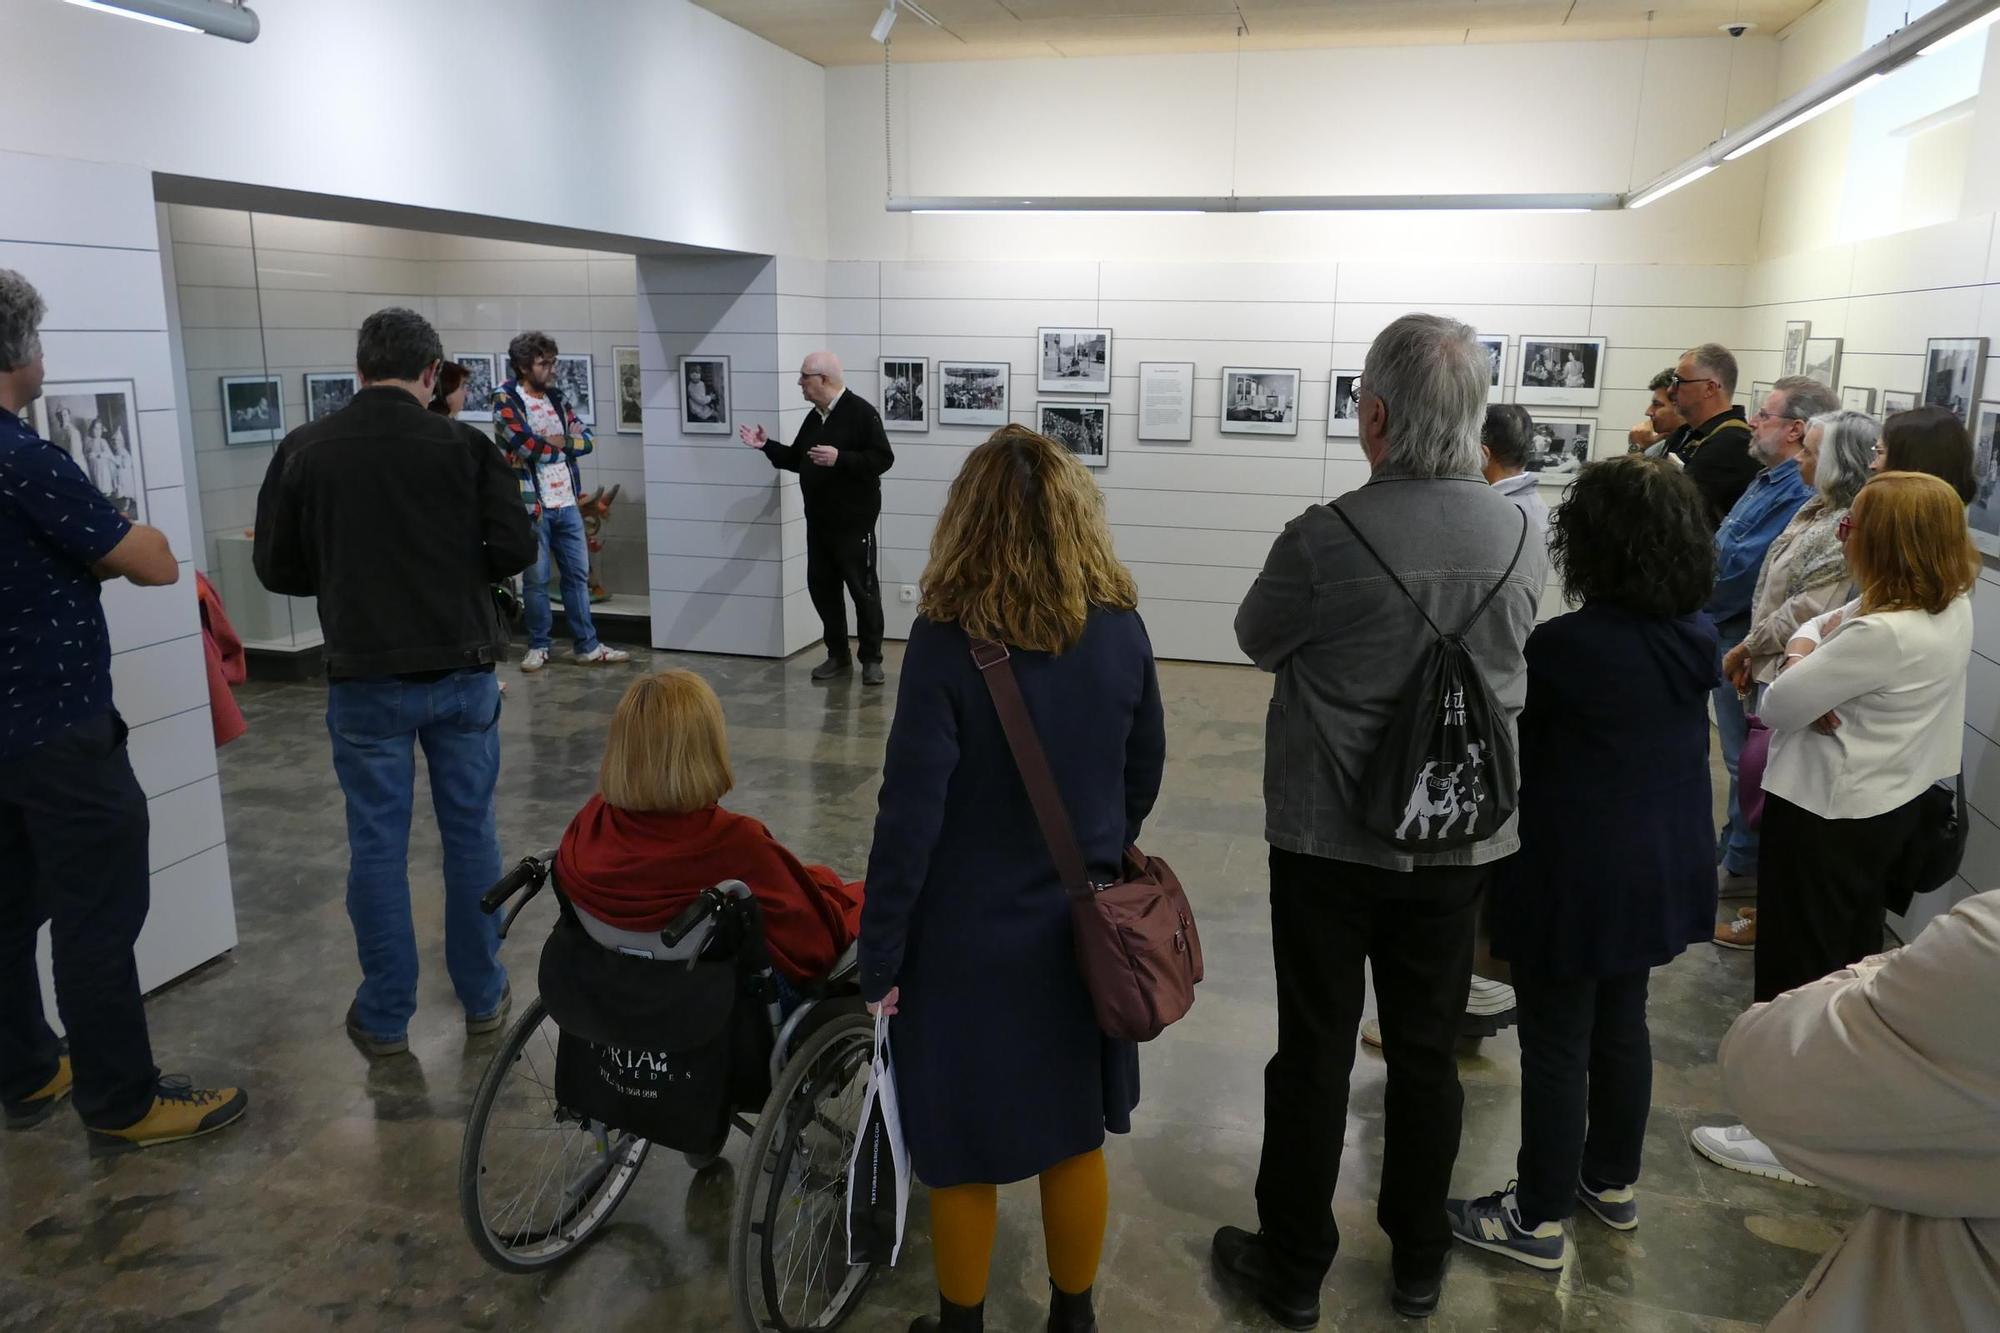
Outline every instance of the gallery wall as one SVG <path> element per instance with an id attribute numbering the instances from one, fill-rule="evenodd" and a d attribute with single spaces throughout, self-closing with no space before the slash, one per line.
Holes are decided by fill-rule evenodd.
<path id="1" fill-rule="evenodd" d="M 120 580 L 105 584 L 103 599 L 111 637 L 114 702 L 130 729 L 130 755 L 151 814 L 151 911 L 137 948 L 141 985 L 149 991 L 234 946 L 236 937 L 230 874 L 193 570 L 197 542 L 187 524 L 181 449 L 150 177 L 141 170 L 0 152 L 0 267 L 17 270 L 37 286 L 49 306 L 43 336 L 48 382 L 130 380 L 135 399 L 146 518 L 165 533 L 181 564 L 181 579 L 172 587 L 141 589 Z"/>

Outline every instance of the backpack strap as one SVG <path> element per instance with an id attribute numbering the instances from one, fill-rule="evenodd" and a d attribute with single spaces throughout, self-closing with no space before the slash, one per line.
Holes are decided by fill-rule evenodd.
<path id="1" fill-rule="evenodd" d="M 1335 500 L 1327 505 L 1345 523 L 1356 539 L 1416 609 L 1437 638 L 1463 638 L 1480 618 L 1516 569 L 1524 548 L 1529 524 L 1526 510 L 1520 510 L 1521 531 L 1516 550 L 1506 569 L 1465 622 L 1453 636 L 1446 636 L 1396 572 L 1370 543 Z"/>
<path id="2" fill-rule="evenodd" d="M 1009 650 L 999 641 L 972 639 L 972 656 L 993 701 L 1007 741 L 1046 844 L 1069 896 L 1089 900 L 1094 894 L 1086 863 L 1048 761 L 1011 666 Z"/>

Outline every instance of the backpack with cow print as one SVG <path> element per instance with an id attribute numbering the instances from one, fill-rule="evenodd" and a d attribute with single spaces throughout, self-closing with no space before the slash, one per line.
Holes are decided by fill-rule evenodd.
<path id="1" fill-rule="evenodd" d="M 1523 511 L 1521 539 L 1507 568 L 1462 626 L 1448 635 L 1439 628 L 1401 579 L 1336 503 L 1329 506 L 1422 616 L 1436 638 L 1402 690 L 1399 703 L 1362 776 L 1362 818 L 1365 826 L 1399 849 L 1410 852 L 1443 852 L 1488 839 L 1516 811 L 1519 773 L 1513 733 L 1464 640 L 1513 573 L 1525 547 L 1529 521 Z"/>

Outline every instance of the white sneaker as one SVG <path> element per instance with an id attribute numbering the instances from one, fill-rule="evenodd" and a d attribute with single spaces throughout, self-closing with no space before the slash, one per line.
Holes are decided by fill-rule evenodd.
<path id="1" fill-rule="evenodd" d="M 1481 1016 L 1490 1016 L 1503 1013 L 1516 1007 L 1516 997 L 1514 989 L 1507 984 L 1474 976 L 1471 983 L 1465 1012 L 1470 1015 Z"/>
<path id="2" fill-rule="evenodd" d="M 532 673 L 541 670 L 547 663 L 549 654 L 547 649 L 530 648 L 525 653 L 520 663 L 520 671 Z"/>
<path id="3" fill-rule="evenodd" d="M 572 661 L 580 665 L 591 665 L 624 663 L 630 660 L 630 652 L 613 648 L 601 642 L 597 648 L 588 653 L 573 653 Z"/>
<path id="4" fill-rule="evenodd" d="M 1773 1153 L 1745 1126 L 1740 1124 L 1724 1127 L 1698 1127 L 1691 1132 L 1691 1145 L 1705 1157 L 1720 1166 L 1747 1174 L 1797 1185 L 1812 1186 L 1812 1182 L 1795 1175 L 1780 1164 Z"/>

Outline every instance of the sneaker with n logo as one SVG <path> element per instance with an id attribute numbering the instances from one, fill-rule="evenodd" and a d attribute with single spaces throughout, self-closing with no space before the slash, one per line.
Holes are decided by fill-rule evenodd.
<path id="1" fill-rule="evenodd" d="M 1523 1221 L 1516 1196 L 1517 1183 L 1511 1182 L 1505 1190 L 1470 1200 L 1447 1199 L 1446 1210 L 1454 1237 L 1464 1243 L 1548 1272 L 1563 1268 L 1567 1257 L 1566 1236 L 1560 1221 L 1544 1222 L 1531 1227 Z"/>
<path id="2" fill-rule="evenodd" d="M 239 1088 L 196 1088 L 186 1076 L 172 1075 L 160 1077 L 151 1107 L 137 1122 L 114 1130 L 92 1126 L 88 1131 L 92 1152 L 120 1152 L 180 1141 L 214 1132 L 239 1120 L 247 1109 L 248 1093 Z"/>

